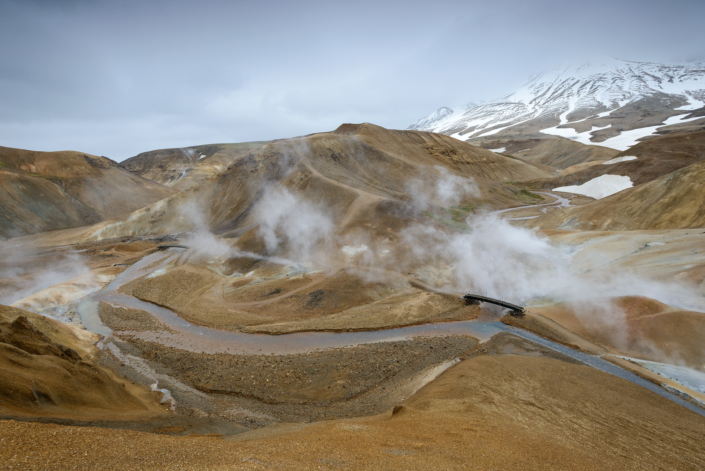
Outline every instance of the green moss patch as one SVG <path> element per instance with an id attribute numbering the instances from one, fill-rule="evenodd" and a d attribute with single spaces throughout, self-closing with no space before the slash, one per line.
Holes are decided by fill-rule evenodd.
<path id="1" fill-rule="evenodd" d="M 539 199 L 540 200 L 544 200 L 544 198 L 540 195 L 533 193 L 525 189 L 522 189 L 521 192 L 522 194 L 531 198 Z"/>

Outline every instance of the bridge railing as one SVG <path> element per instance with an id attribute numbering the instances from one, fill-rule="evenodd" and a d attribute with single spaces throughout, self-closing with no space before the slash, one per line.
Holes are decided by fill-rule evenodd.
<path id="1" fill-rule="evenodd" d="M 517 317 L 521 317 L 525 314 L 524 307 L 506 301 L 479 295 L 471 294 L 467 294 L 460 298 L 466 301 L 466 305 L 471 305 L 478 304 L 481 302 L 485 302 L 501 306 L 507 308 L 511 310 L 510 315 Z"/>

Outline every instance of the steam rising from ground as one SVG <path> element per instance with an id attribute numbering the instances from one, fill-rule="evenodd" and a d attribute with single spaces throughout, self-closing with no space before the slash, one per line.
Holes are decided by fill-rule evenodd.
<path id="1" fill-rule="evenodd" d="M 330 260 L 346 263 L 369 281 L 382 281 L 386 269 L 406 273 L 447 292 L 482 294 L 520 304 L 533 300 L 568 303 L 584 325 L 611 332 L 615 345 L 623 345 L 630 341 L 625 314 L 611 299 L 626 296 L 645 296 L 675 307 L 705 312 L 705 300 L 684 284 L 657 282 L 629 272 L 603 269 L 581 274 L 571 268 L 571 248 L 554 245 L 549 239 L 525 228 L 514 226 L 494 214 L 471 215 L 466 221 L 468 231 L 453 230 L 429 218 L 417 217 L 416 221 L 399 233 L 398 241 L 376 240 L 372 233 L 359 232 L 352 236 L 339 234 L 324 202 L 313 202 L 304 199 L 276 183 L 268 187 L 253 212 L 255 224 L 266 249 L 266 255 L 240 252 L 209 232 L 205 209 L 193 203 L 183 206 L 182 215 L 194 227 L 189 243 L 197 253 L 205 257 L 286 257 L 293 260 L 277 258 L 279 264 L 327 264 Z M 427 171 L 409 183 L 408 190 L 417 209 L 425 210 L 434 206 L 448 208 L 481 196 L 472 178 L 459 177 L 440 166 Z"/>
<path id="2" fill-rule="evenodd" d="M 352 238 L 339 236 L 323 202 L 314 203 L 303 199 L 281 186 L 273 185 L 265 192 L 255 211 L 257 225 L 269 255 L 282 254 L 298 263 L 323 263 L 331 259 L 348 262 L 361 268 L 413 271 L 418 278 L 441 289 L 459 293 L 470 292 L 519 303 L 539 298 L 570 302 L 577 307 L 576 314 L 610 325 L 623 322 L 624 314 L 610 302 L 596 300 L 625 296 L 647 296 L 672 306 L 705 312 L 705 301 L 685 285 L 653 281 L 625 271 L 615 272 L 603 271 L 580 275 L 571 269 L 571 248 L 556 246 L 547 238 L 527 229 L 513 225 L 493 214 L 473 215 L 466 220 L 469 230 L 460 232 L 435 224 L 415 223 L 403 230 L 396 246 L 373 240 L 370 235 L 362 233 Z M 409 183 L 415 203 L 422 207 L 433 204 L 451 206 L 480 193 L 473 180 L 455 175 L 440 166 Z M 183 209 L 184 216 L 190 219 L 195 229 L 192 245 L 201 253 L 210 257 L 243 255 L 209 232 L 203 209 L 194 204 Z M 377 282 L 384 270 L 378 270 L 365 276 Z"/>
<path id="3" fill-rule="evenodd" d="M 553 245 L 550 240 L 522 227 L 514 226 L 493 214 L 468 217 L 471 230 L 465 233 L 445 231 L 433 226 L 414 225 L 401 232 L 405 242 L 411 249 L 411 254 L 415 260 L 425 265 L 445 263 L 449 272 L 447 288 L 483 294 L 491 297 L 524 302 L 534 298 L 549 296 L 563 300 L 572 300 L 581 304 L 589 304 L 597 297 L 614 297 L 630 295 L 647 296 L 673 306 L 693 310 L 704 310 L 704 301 L 683 284 L 656 282 L 626 271 L 615 272 L 603 271 L 579 275 L 571 269 L 571 248 Z"/>
<path id="4" fill-rule="evenodd" d="M 655 282 L 629 272 L 599 271 L 580 275 L 571 269 L 571 248 L 556 246 L 547 238 L 525 228 L 514 226 L 494 214 L 472 215 L 466 220 L 469 230 L 462 232 L 450 229 L 429 219 L 425 224 L 423 218 L 400 232 L 398 242 L 375 241 L 371 234 L 359 233 L 354 236 L 339 236 L 324 202 L 310 202 L 277 184 L 268 187 L 254 210 L 254 221 L 266 248 L 267 256 L 279 255 L 292 259 L 294 264 L 321 263 L 334 259 L 360 268 L 360 273 L 371 281 L 378 281 L 386 269 L 413 273 L 416 277 L 440 289 L 459 293 L 470 292 L 519 303 L 542 298 L 548 301 L 568 301 L 576 307 L 576 313 L 588 322 L 600 322 L 616 329 L 624 323 L 624 313 L 606 299 L 630 295 L 651 297 L 672 306 L 705 312 L 705 301 L 683 284 Z M 450 207 L 481 195 L 473 179 L 459 176 L 442 167 L 436 167 L 425 171 L 409 183 L 408 189 L 418 210 L 433 206 Z M 194 229 L 187 244 L 193 247 L 196 254 L 209 258 L 247 256 L 210 232 L 208 225 L 208 213 L 204 206 L 191 202 L 182 206 L 181 215 Z"/>
<path id="5" fill-rule="evenodd" d="M 435 226 L 415 225 L 404 230 L 401 235 L 405 244 L 411 248 L 410 254 L 417 263 L 445 269 L 446 288 L 456 291 L 478 293 L 496 298 L 503 298 L 520 302 L 545 294 L 556 286 L 560 286 L 570 273 L 567 263 L 568 256 L 565 250 L 553 246 L 546 240 L 525 229 L 513 226 L 493 215 L 469 218 L 471 230 L 465 233 L 443 230 Z"/>
<path id="6" fill-rule="evenodd" d="M 9 305 L 47 288 L 67 281 L 79 275 L 84 274 L 90 271 L 79 253 L 75 252 L 62 251 L 43 252 L 30 244 L 16 245 L 10 240 L 0 245 L 0 304 Z"/>
<path id="7" fill-rule="evenodd" d="M 184 156 L 188 158 L 191 162 L 193 160 L 196 154 L 196 150 L 192 148 L 182 148 L 180 149 Z"/>
<path id="8" fill-rule="evenodd" d="M 571 269 L 571 248 L 553 245 L 550 240 L 524 228 L 513 226 L 493 214 L 467 218 L 471 230 L 465 233 L 452 232 L 425 225 L 414 225 L 403 231 L 402 235 L 411 259 L 422 266 L 415 274 L 424 281 L 452 291 L 475 293 L 520 304 L 533 299 L 548 303 L 566 302 L 585 327 L 610 338 L 613 345 L 621 349 L 636 348 L 664 361 L 675 364 L 682 364 L 677 354 L 666 355 L 657 347 L 629 328 L 626 313 L 614 302 L 615 298 L 627 296 L 644 296 L 678 308 L 703 312 L 705 308 L 705 299 L 692 288 L 681 283 L 654 281 L 624 269 L 600 269 L 593 272 L 580 274 Z"/>
<path id="9" fill-rule="evenodd" d="M 229 255 L 232 250 L 230 245 L 224 240 L 213 234 L 210 230 L 208 222 L 209 211 L 204 204 L 194 200 L 190 200 L 179 207 L 180 217 L 186 225 L 191 227 L 191 231 L 186 238 L 184 242 L 193 249 L 194 256 L 198 259 L 213 259 Z"/>
<path id="10" fill-rule="evenodd" d="M 282 187 L 271 186 L 258 203 L 256 211 L 256 220 L 260 235 L 264 241 L 268 254 L 286 251 L 290 259 L 278 257 L 268 257 L 272 262 L 296 265 L 311 262 L 325 263 L 326 255 L 331 248 L 329 243 L 333 240 L 334 225 L 321 206 L 302 199 Z M 192 255 L 197 258 L 210 260 L 218 258 L 233 257 L 264 258 L 261 254 L 242 252 L 211 232 L 208 223 L 209 212 L 205 205 L 191 200 L 179 207 L 181 223 L 191 228 L 184 242 L 192 249 Z"/>
<path id="11" fill-rule="evenodd" d="M 460 176 L 451 172 L 444 167 L 436 166 L 432 169 L 422 169 L 425 171 L 409 182 L 407 186 L 410 193 L 414 198 L 415 205 L 420 209 L 424 210 L 433 204 L 443 207 L 448 207 L 457 205 L 463 200 L 473 197 L 479 197 L 481 193 L 473 178 Z"/>
<path id="12" fill-rule="evenodd" d="M 318 255 L 330 249 L 328 245 L 335 228 L 333 222 L 325 213 L 322 208 L 310 202 L 300 199 L 282 187 L 273 187 L 263 197 L 258 208 L 260 234 L 264 240 L 268 252 L 273 253 L 282 245 L 286 246 L 292 257 L 298 260 L 309 261 L 313 259 L 314 249 Z"/>

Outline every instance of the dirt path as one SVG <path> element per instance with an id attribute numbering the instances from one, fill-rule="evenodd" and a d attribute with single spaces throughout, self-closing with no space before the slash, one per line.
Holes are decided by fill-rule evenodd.
<path id="1" fill-rule="evenodd" d="M 368 192 L 362 189 L 358 188 L 339 182 L 328 177 L 322 174 L 311 165 L 310 162 L 306 162 L 304 165 L 311 173 L 318 177 L 335 186 L 341 187 L 357 193 L 360 195 L 365 194 L 373 198 L 380 199 L 385 199 L 385 197 Z"/>
<path id="2" fill-rule="evenodd" d="M 539 194 L 545 195 L 554 198 L 554 201 L 547 203 L 535 205 L 527 205 L 509 208 L 501 210 L 491 212 L 490 214 L 499 215 L 509 212 L 517 210 L 533 209 L 543 207 L 549 207 L 553 206 L 558 207 L 564 207 L 562 208 L 570 207 L 570 200 L 559 196 L 552 193 L 544 192 L 536 192 Z"/>

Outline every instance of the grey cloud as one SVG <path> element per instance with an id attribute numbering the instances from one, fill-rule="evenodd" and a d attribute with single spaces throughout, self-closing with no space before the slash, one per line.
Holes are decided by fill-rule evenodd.
<path id="1" fill-rule="evenodd" d="M 279 138 L 333 129 L 343 122 L 366 121 L 399 129 L 442 106 L 492 99 L 512 91 L 534 73 L 561 62 L 578 61 L 597 53 L 631 60 L 665 62 L 702 59 L 705 34 L 699 23 L 705 12 L 702 1 L 669 1 L 572 2 L 552 0 L 476 2 L 443 0 L 439 2 L 247 2 L 121 1 L 24 2 L 0 0 L 0 40 L 6 46 L 0 64 L 0 145 L 41 150 L 75 149 L 120 159 L 154 148 Z"/>

